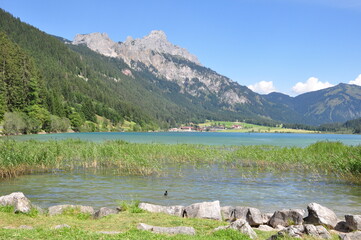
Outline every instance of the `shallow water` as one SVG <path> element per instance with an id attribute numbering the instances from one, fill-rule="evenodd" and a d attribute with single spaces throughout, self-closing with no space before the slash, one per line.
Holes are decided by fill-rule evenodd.
<path id="1" fill-rule="evenodd" d="M 98 207 L 106 206 L 115 207 L 120 200 L 137 200 L 164 205 L 188 205 L 196 202 L 220 200 L 222 206 L 228 205 L 239 206 L 250 206 L 259 208 L 266 213 L 285 208 L 295 208 L 306 209 L 307 204 L 315 202 L 328 207 L 336 212 L 340 217 L 346 213 L 361 214 L 361 187 L 338 182 L 327 176 L 321 176 L 304 172 L 289 172 L 277 173 L 257 170 L 253 168 L 235 169 L 227 169 L 214 166 L 213 167 L 191 168 L 170 168 L 166 176 L 118 176 L 109 170 L 95 171 L 81 171 L 69 173 L 61 172 L 50 174 L 44 174 L 30 175 L 0 182 L 1 195 L 8 194 L 15 191 L 22 191 L 30 198 L 32 202 L 43 207 L 59 204 L 80 204 Z M 163 196 L 164 190 L 168 190 L 168 197 Z"/>
<path id="2" fill-rule="evenodd" d="M 335 211 L 340 217 L 345 214 L 361 214 L 361 187 L 337 181 L 331 176 L 320 176 L 309 172 L 288 171 L 280 173 L 260 171 L 254 168 L 232 169 L 214 166 L 197 168 L 184 167 L 175 167 L 169 168 L 167 174 L 163 176 L 120 176 L 110 170 L 63 172 L 29 175 L 10 180 L 0 181 L 0 196 L 17 191 L 23 191 L 34 203 L 44 207 L 59 204 L 80 204 L 98 207 L 106 206 L 113 207 L 117 205 L 117 201 L 128 200 L 137 200 L 164 205 L 188 205 L 196 202 L 220 200 L 222 206 L 228 205 L 257 207 L 266 212 L 270 212 L 285 208 L 298 208 L 305 209 L 309 203 L 316 202 L 328 207 Z M 319 141 L 339 141 L 349 145 L 361 145 L 361 135 L 309 134 L 225 133 L 165 133 L 70 133 L 39 135 L 27 135 L 13 137 L 17 140 L 35 139 L 40 140 L 58 140 L 72 138 L 90 141 L 101 142 L 108 140 L 123 140 L 131 142 L 146 143 L 154 142 L 171 144 L 184 143 L 215 145 L 258 145 L 262 144 L 282 146 L 295 146 L 304 147 Z M 169 193 L 168 198 L 162 195 L 166 189 Z"/>
<path id="3" fill-rule="evenodd" d="M 130 142 L 143 143 L 163 143 L 170 144 L 185 143 L 194 144 L 217 145 L 265 145 L 288 146 L 295 146 L 304 147 L 309 145 L 318 141 L 339 141 L 349 145 L 357 145 L 361 144 L 361 135 L 335 134 L 306 134 L 284 133 L 238 133 L 216 132 L 182 132 L 184 133 L 173 132 L 106 132 L 94 133 L 64 133 L 54 134 L 32 135 L 26 135 L 11 137 L 17 140 L 25 140 L 34 139 L 43 141 L 44 140 L 59 140 L 71 138 L 89 141 L 102 142 L 108 140 L 122 140 Z"/>

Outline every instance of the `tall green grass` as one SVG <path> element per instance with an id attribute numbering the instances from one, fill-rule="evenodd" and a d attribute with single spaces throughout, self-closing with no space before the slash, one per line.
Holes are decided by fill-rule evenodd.
<path id="1" fill-rule="evenodd" d="M 61 170 L 71 170 L 79 168 L 111 168 L 119 174 L 143 175 L 160 174 L 165 172 L 169 165 L 184 164 L 197 166 L 217 164 L 227 167 L 234 167 L 238 168 L 249 166 L 278 170 L 301 169 L 323 173 L 330 173 L 340 178 L 352 182 L 361 183 L 361 146 L 346 146 L 339 142 L 318 142 L 305 148 L 293 147 L 258 146 L 236 146 L 230 147 L 184 144 L 171 145 L 163 144 L 149 144 L 129 143 L 122 141 L 111 141 L 98 143 L 76 140 L 52 141 L 41 142 L 32 140 L 28 141 L 0 140 L 0 178 L 14 177 L 23 174 L 34 172 Z"/>

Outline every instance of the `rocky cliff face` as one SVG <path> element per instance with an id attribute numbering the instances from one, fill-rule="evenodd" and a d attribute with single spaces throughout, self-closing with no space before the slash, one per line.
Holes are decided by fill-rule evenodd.
<path id="1" fill-rule="evenodd" d="M 237 104 L 243 104 L 251 101 L 240 91 L 229 86 L 236 84 L 233 81 L 207 68 L 203 67 L 197 58 L 186 50 L 169 42 L 163 31 L 152 31 L 150 34 L 140 39 L 135 39 L 128 37 L 124 43 L 117 43 L 111 40 L 106 34 L 96 33 L 76 36 L 73 42 L 74 45 L 84 44 L 92 50 L 109 57 L 117 57 L 123 59 L 133 70 L 140 71 L 147 70 L 159 78 L 165 79 L 169 81 L 175 82 L 180 86 L 181 92 L 188 94 L 195 97 L 201 97 L 206 98 L 212 95 L 216 96 L 221 103 L 229 105 L 228 107 L 232 108 Z"/>

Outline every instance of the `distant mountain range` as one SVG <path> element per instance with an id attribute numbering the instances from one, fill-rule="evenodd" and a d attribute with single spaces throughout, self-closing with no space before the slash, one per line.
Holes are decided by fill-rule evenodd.
<path id="1" fill-rule="evenodd" d="M 292 97 L 279 93 L 273 93 L 266 95 L 257 94 L 246 87 L 202 65 L 197 58 L 186 50 L 169 42 L 164 31 L 152 31 L 149 35 L 139 39 L 127 38 L 125 42 L 114 42 L 104 33 L 78 34 L 73 41 L 49 35 L 13 17 L 4 11 L 0 11 L 0 31 L 4 32 L 10 39 L 28 52 L 34 59 L 44 80 L 48 94 L 54 96 L 59 103 L 60 110 L 52 110 L 51 114 L 66 116 L 68 107 L 74 109 L 88 120 L 93 121 L 95 115 L 103 116 L 112 121 L 123 119 L 136 122 L 143 130 L 159 127 L 164 128 L 187 122 L 201 122 L 207 119 L 216 120 L 237 120 L 263 124 L 296 123 L 315 125 L 326 123 L 341 122 L 361 117 L 361 87 L 355 85 L 341 84 L 334 87 Z"/>

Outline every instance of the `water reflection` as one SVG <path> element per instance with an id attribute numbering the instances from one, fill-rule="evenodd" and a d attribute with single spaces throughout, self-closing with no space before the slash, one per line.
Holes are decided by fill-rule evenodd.
<path id="1" fill-rule="evenodd" d="M 15 191 L 22 191 L 36 204 L 45 207 L 53 205 L 70 203 L 88 205 L 98 207 L 105 206 L 114 207 L 121 200 L 139 200 L 164 205 L 186 205 L 197 202 L 205 201 L 220 200 L 222 205 L 252 206 L 259 208 L 263 211 L 272 211 L 285 208 L 300 208 L 305 209 L 308 203 L 316 202 L 331 208 L 340 216 L 348 213 L 361 214 L 361 191 L 360 186 L 355 186 L 337 181 L 329 176 L 325 176 L 299 171 L 276 173 L 258 170 L 254 168 L 232 169 L 214 166 L 198 168 L 184 167 L 180 168 L 171 167 L 164 176 L 117 176 L 113 170 L 79 171 L 70 173 L 64 172 L 30 175 L 0 182 L 0 190 L 1 196 Z M 164 190 L 168 190 L 168 197 L 163 196 Z"/>

